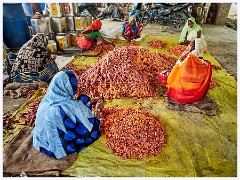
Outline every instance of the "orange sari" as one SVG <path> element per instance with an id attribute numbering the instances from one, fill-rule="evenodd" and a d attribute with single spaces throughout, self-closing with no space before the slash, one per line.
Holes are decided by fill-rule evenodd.
<path id="1" fill-rule="evenodd" d="M 212 73 L 212 67 L 210 62 L 208 61 L 203 60 L 194 55 L 195 54 L 190 53 L 183 62 L 178 61 L 169 75 L 167 81 L 167 85 L 168 89 L 166 93 L 167 96 L 172 99 L 180 103 L 186 104 L 191 103 L 197 102 L 199 101 L 206 96 L 208 90 L 210 85 Z"/>

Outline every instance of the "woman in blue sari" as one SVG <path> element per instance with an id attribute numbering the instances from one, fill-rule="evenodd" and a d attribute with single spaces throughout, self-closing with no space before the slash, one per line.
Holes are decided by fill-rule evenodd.
<path id="1" fill-rule="evenodd" d="M 33 147 L 42 152 L 52 157 L 59 159 L 64 157 L 70 154 L 80 152 L 88 146 L 95 142 L 100 136 L 100 123 L 98 117 L 95 117 L 91 110 L 92 110 L 92 105 L 89 97 L 85 95 L 80 95 L 75 101 L 77 90 L 77 80 L 73 72 L 68 70 L 66 70 L 57 73 L 53 78 L 48 88 L 47 92 L 45 96 L 42 100 L 38 108 L 36 116 L 35 126 L 32 132 L 33 138 Z M 97 108 L 98 113 L 102 110 Z"/>

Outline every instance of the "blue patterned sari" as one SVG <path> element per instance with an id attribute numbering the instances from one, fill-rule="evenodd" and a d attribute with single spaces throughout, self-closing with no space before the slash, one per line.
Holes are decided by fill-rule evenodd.
<path id="1" fill-rule="evenodd" d="M 32 132 L 33 138 L 33 146 L 38 150 L 52 157 L 59 159 L 64 157 L 70 154 L 80 152 L 88 146 L 95 142 L 100 136 L 100 123 L 98 118 L 94 117 L 91 111 L 92 107 L 91 102 L 89 97 L 85 95 L 80 95 L 77 101 L 73 99 L 74 94 L 76 94 L 77 90 L 77 81 L 75 76 L 72 71 L 67 70 L 59 72 L 55 75 L 51 82 L 47 92 L 44 98 L 41 102 L 37 112 L 35 126 Z"/>

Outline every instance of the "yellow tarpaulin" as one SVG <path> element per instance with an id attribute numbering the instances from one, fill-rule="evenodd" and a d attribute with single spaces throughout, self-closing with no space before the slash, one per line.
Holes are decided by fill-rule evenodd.
<path id="1" fill-rule="evenodd" d="M 237 176 L 237 84 L 235 79 L 228 74 L 226 70 L 222 68 L 221 70 L 213 70 L 213 78 L 220 86 L 209 90 L 208 96 L 214 98 L 218 107 L 218 115 L 211 117 L 201 114 L 195 113 L 174 111 L 166 109 L 166 103 L 164 98 L 137 100 L 128 98 L 122 99 L 115 99 L 104 106 L 125 106 L 137 108 L 141 107 L 153 114 L 158 115 L 161 121 L 164 125 L 167 133 L 167 142 L 164 149 L 153 158 L 146 158 L 141 160 L 129 159 L 125 160 L 113 154 L 109 148 L 105 145 L 107 141 L 104 135 L 95 143 L 78 154 L 78 158 L 73 165 L 62 173 L 63 175 L 78 176 L 109 176 L 114 177 L 118 176 L 159 177 L 187 177 L 192 176 L 203 177 L 214 177 Z M 177 45 L 178 40 L 178 36 L 157 37 L 155 36 L 146 36 L 143 40 L 139 42 L 141 46 L 146 47 L 154 51 L 158 51 L 166 54 L 170 54 L 168 49 Z M 163 49 L 159 50 L 148 46 L 147 42 L 153 39 L 160 39 L 168 45 Z M 220 67 L 220 65 L 211 55 L 208 51 L 203 58 Z M 80 60 L 73 60 L 74 65 L 81 65 Z M 120 46 L 127 44 L 121 43 Z"/>
<path id="2" fill-rule="evenodd" d="M 98 176 L 125 177 L 191 177 L 195 176 L 200 177 L 237 177 L 237 83 L 234 77 L 230 76 L 224 68 L 217 70 L 213 70 L 213 79 L 220 85 L 209 90 L 207 95 L 216 101 L 218 109 L 218 116 L 209 116 L 197 113 L 173 111 L 166 108 L 166 99 L 159 96 L 155 98 L 143 99 L 133 99 L 131 98 L 117 99 L 105 103 L 105 107 L 124 106 L 135 108 L 142 108 L 155 115 L 157 115 L 164 126 L 167 134 L 167 141 L 162 151 L 152 158 L 146 158 L 138 160 L 134 159 L 123 159 L 112 153 L 110 149 L 106 147 L 106 139 L 104 133 L 100 139 L 79 153 L 76 160 L 73 165 L 60 174 L 64 176 L 74 176 L 83 177 L 87 176 L 94 177 Z M 178 36 L 157 37 L 155 36 L 146 36 L 143 40 L 139 42 L 141 46 L 146 47 L 154 51 L 158 51 L 166 54 L 170 54 L 169 49 L 177 45 L 178 40 Z M 93 65 L 97 60 L 97 58 L 92 58 L 83 57 L 73 59 L 72 63 L 81 69 L 86 65 Z M 161 40 L 167 44 L 166 48 L 160 50 L 153 48 L 149 48 L 147 42 L 153 39 L 157 39 Z M 204 55 L 204 59 L 208 60 L 214 65 L 221 66 L 211 55 L 209 51 Z M 119 43 L 118 46 L 126 45 L 126 43 Z"/>

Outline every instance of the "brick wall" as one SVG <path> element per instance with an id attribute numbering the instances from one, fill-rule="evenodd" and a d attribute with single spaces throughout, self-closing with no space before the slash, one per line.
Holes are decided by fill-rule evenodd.
<path id="1" fill-rule="evenodd" d="M 231 5 L 231 3 L 218 3 L 217 6 L 217 12 L 215 22 L 215 24 L 220 25 L 225 25 L 225 23 L 227 19 L 228 15 Z"/>

